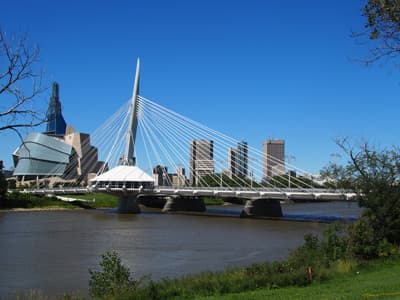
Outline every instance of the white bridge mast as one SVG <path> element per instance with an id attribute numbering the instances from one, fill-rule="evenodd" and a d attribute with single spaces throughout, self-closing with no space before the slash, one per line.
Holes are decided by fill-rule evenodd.
<path id="1" fill-rule="evenodd" d="M 130 115 L 129 124 L 126 137 L 126 143 L 124 155 L 120 160 L 120 165 L 136 166 L 136 160 L 134 151 L 136 136 L 138 121 L 138 105 L 137 100 L 139 92 L 140 70 L 140 60 L 138 57 L 137 61 L 135 77 L 134 81 L 133 92 L 130 107 Z"/>

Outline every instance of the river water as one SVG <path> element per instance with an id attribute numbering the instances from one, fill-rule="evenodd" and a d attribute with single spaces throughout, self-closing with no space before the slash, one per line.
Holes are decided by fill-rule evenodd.
<path id="1" fill-rule="evenodd" d="M 287 221 L 240 219 L 234 216 L 227 217 L 199 216 L 176 214 L 162 214 L 156 211 L 147 211 L 138 215 L 119 215 L 113 210 L 76 210 L 70 211 L 0 212 L 0 298 L 33 289 L 41 290 L 50 295 L 59 295 L 65 292 L 79 292 L 86 294 L 88 289 L 89 269 L 97 269 L 101 255 L 110 250 L 116 250 L 120 255 L 125 265 L 129 267 L 134 277 L 149 275 L 154 279 L 169 277 L 176 277 L 208 270 L 220 270 L 230 267 L 248 265 L 255 262 L 270 261 L 285 258 L 295 248 L 303 242 L 303 236 L 308 233 L 320 234 L 326 225 L 322 223 Z M 332 216 L 356 217 L 361 213 L 356 203 L 332 202 L 326 203 L 283 205 L 284 215 L 313 214 Z M 239 212 L 240 207 L 232 206 L 227 209 Z"/>

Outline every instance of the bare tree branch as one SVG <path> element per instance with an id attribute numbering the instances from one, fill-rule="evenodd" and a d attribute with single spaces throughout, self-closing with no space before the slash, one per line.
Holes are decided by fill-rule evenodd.
<path id="1" fill-rule="evenodd" d="M 40 49 L 36 46 L 30 45 L 28 40 L 27 35 L 16 35 L 8 36 L 0 27 L 0 132 L 4 130 L 12 130 L 16 132 L 21 128 L 28 128 L 37 126 L 46 122 L 45 113 L 41 107 L 38 97 L 45 89 L 42 85 L 43 71 L 38 67 Z"/>
<path id="2" fill-rule="evenodd" d="M 368 0 L 363 9 L 363 15 L 366 19 L 365 30 L 350 34 L 355 40 L 360 41 L 364 44 L 368 43 L 372 45 L 367 56 L 358 60 L 367 65 L 368 65 L 385 58 L 395 60 L 400 58 L 400 0 Z"/>

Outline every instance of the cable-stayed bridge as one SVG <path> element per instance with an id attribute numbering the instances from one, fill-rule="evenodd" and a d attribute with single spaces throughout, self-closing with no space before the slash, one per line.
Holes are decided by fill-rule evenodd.
<path id="1" fill-rule="evenodd" d="M 138 58 L 132 98 L 126 103 L 92 134 L 92 143 L 98 147 L 100 155 L 104 156 L 104 165 L 87 188 L 67 188 L 37 189 L 29 191 L 35 193 L 53 193 L 58 194 L 92 192 L 97 191 L 118 194 L 120 199 L 120 210 L 127 212 L 140 212 L 136 199 L 143 196 L 166 197 L 179 208 L 179 202 L 202 201 L 201 197 L 211 197 L 257 199 L 264 203 L 275 203 L 280 200 L 349 200 L 356 194 L 341 190 L 330 190 L 323 188 L 309 177 L 306 171 L 280 159 L 277 155 L 270 154 L 248 145 L 247 142 L 236 140 L 204 125 L 179 114 L 144 97 L 139 93 L 140 71 L 140 63 Z"/>

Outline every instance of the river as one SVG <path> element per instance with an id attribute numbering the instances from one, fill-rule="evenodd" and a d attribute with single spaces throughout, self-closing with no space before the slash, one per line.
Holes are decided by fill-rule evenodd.
<path id="1" fill-rule="evenodd" d="M 270 261 L 285 258 L 295 248 L 303 242 L 303 236 L 308 233 L 320 234 L 326 225 L 322 223 L 286 221 L 242 219 L 232 216 L 228 217 L 198 216 L 175 214 L 162 214 L 156 211 L 147 211 L 137 215 L 121 215 L 112 210 L 67 210 L 65 211 L 44 211 L 0 212 L 0 296 L 6 297 L 15 293 L 33 289 L 42 290 L 49 295 L 78 292 L 86 294 L 88 289 L 89 269 L 97 269 L 101 255 L 110 250 L 116 250 L 120 255 L 125 265 L 129 267 L 134 277 L 149 275 L 155 280 L 167 277 L 176 277 L 208 270 L 220 270 L 230 267 L 248 265 L 255 262 Z M 361 212 L 356 203 L 332 202 L 326 203 L 283 205 L 284 214 L 291 215 L 302 214 L 337 215 L 357 217 Z M 230 210 L 239 212 L 239 207 L 231 205 Z"/>

